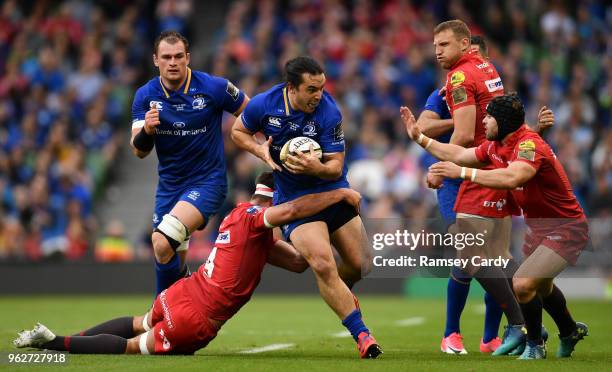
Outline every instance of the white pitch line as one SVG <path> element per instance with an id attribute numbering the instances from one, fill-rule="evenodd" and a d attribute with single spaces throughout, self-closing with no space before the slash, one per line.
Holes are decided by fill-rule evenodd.
<path id="1" fill-rule="evenodd" d="M 252 354 L 278 350 L 287 349 L 292 347 L 296 345 L 292 343 L 287 343 L 289 344 L 273 344 L 261 347 L 254 348 L 241 351 L 240 352 L 240 353 L 245 354 Z"/>
<path id="2" fill-rule="evenodd" d="M 411 317 L 413 318 L 408 318 L 396 321 L 394 325 L 401 326 L 413 326 L 420 325 L 426 322 L 424 317 Z"/>
<path id="3" fill-rule="evenodd" d="M 345 330 L 346 331 L 342 331 L 334 333 L 331 334 L 332 337 L 342 338 L 346 337 L 350 337 L 351 335 L 351 333 L 350 332 Z"/>

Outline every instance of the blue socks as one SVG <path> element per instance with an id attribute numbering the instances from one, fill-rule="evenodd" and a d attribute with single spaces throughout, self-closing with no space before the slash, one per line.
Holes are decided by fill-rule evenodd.
<path id="1" fill-rule="evenodd" d="M 181 276 L 180 261 L 178 255 L 174 254 L 171 260 L 167 264 L 162 264 L 156 261 L 155 263 L 157 295 L 177 281 Z"/>
<path id="2" fill-rule="evenodd" d="M 501 308 L 494 299 L 489 293 L 485 293 L 484 300 L 486 306 L 484 330 L 483 340 L 484 344 L 489 342 L 498 336 L 498 332 L 503 312 Z"/>
<path id="3" fill-rule="evenodd" d="M 447 292 L 446 326 L 444 337 L 446 337 L 455 332 L 460 333 L 460 318 L 468 297 L 472 277 L 467 274 L 457 267 L 453 267 L 451 274 L 451 276 L 448 281 Z"/>
<path id="4" fill-rule="evenodd" d="M 345 318 L 342 323 L 349 331 L 356 342 L 358 341 L 358 335 L 362 332 L 370 333 L 369 329 L 368 329 L 363 322 L 361 313 L 357 308 Z"/>

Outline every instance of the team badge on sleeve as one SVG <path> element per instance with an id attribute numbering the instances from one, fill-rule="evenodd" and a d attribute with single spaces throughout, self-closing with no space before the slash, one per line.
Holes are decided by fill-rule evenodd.
<path id="1" fill-rule="evenodd" d="M 519 149 L 517 157 L 531 161 L 535 161 L 535 152 L 536 146 L 533 140 L 528 140 L 521 142 L 519 145 Z"/>
<path id="2" fill-rule="evenodd" d="M 452 94 L 453 104 L 456 105 L 463 103 L 467 101 L 467 93 L 465 87 L 460 87 L 453 89 L 451 93 Z"/>
<path id="3" fill-rule="evenodd" d="M 465 81 L 466 78 L 464 73 L 461 71 L 455 71 L 451 76 L 450 82 L 453 87 L 457 86 L 461 84 Z"/>
<path id="4" fill-rule="evenodd" d="M 229 81 L 228 81 L 226 89 L 226 91 L 232 98 L 235 102 L 238 99 L 239 95 L 240 92 L 238 88 Z"/>

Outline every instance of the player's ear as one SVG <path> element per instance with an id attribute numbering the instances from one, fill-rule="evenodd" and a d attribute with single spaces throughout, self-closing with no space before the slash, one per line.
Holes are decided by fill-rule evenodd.
<path id="1" fill-rule="evenodd" d="M 190 54 L 188 51 L 186 54 L 186 65 L 189 65 L 190 61 Z"/>
<path id="2" fill-rule="evenodd" d="M 156 55 L 157 54 L 153 54 L 152 56 L 154 65 L 157 67 L 159 67 L 158 63 L 158 59 Z"/>

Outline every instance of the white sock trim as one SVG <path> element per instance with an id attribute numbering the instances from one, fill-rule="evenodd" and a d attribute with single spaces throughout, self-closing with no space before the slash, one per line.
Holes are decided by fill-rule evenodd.
<path id="1" fill-rule="evenodd" d="M 148 318 L 149 312 L 147 312 L 144 317 L 143 320 L 142 325 L 144 330 L 148 332 L 149 331 L 151 330 L 151 327 L 148 326 Z"/>
<path id="2" fill-rule="evenodd" d="M 149 355 L 150 353 L 147 347 L 147 342 L 149 331 L 146 332 L 140 335 L 139 341 L 139 345 L 140 351 L 142 355 Z"/>

